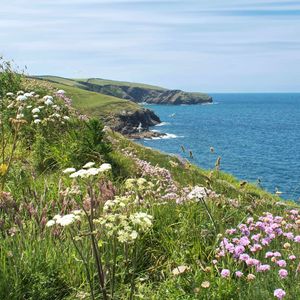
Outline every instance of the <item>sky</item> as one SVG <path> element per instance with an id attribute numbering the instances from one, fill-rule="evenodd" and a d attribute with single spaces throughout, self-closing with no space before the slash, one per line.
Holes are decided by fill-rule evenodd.
<path id="1" fill-rule="evenodd" d="M 300 1 L 259 0 L 81 0 L 0 0 L 0 55 L 12 60 L 23 69 L 27 65 L 27 72 L 32 75 L 48 74 L 74 78 L 83 78 L 94 77 L 146 83 L 190 91 L 217 92 L 291 92 L 300 91 Z"/>

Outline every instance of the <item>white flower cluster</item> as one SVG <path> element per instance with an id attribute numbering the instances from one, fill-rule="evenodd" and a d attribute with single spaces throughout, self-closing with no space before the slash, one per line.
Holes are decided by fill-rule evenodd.
<path id="1" fill-rule="evenodd" d="M 77 172 L 75 168 L 68 168 L 63 171 L 63 173 L 67 174 L 71 174 L 68 176 L 71 178 L 87 178 L 91 176 L 95 176 L 106 171 L 111 170 L 111 165 L 107 163 L 102 164 L 99 168 L 96 168 L 94 167 L 95 163 L 93 162 L 89 162 L 83 166 L 81 170 L 80 168 Z"/>
<path id="2" fill-rule="evenodd" d="M 54 216 L 53 219 L 49 220 L 46 224 L 47 227 L 50 227 L 57 224 L 63 227 L 67 226 L 75 222 L 76 221 L 80 220 L 80 216 L 83 215 L 83 211 L 81 210 L 74 210 L 72 213 L 61 216 L 60 214 Z"/>
<path id="3" fill-rule="evenodd" d="M 188 195 L 187 197 L 189 200 L 193 200 L 198 201 L 202 199 L 209 198 L 215 198 L 220 196 L 213 191 L 204 187 L 197 186 L 196 185 Z"/>
<path id="4" fill-rule="evenodd" d="M 142 177 L 137 179 L 131 178 L 126 180 L 125 185 L 126 189 L 130 190 L 135 189 L 142 191 L 145 190 L 151 189 L 155 186 L 154 185 L 151 181 L 148 181 L 144 178 Z"/>
<path id="5" fill-rule="evenodd" d="M 138 237 L 142 233 L 147 231 L 152 227 L 152 223 L 153 217 L 143 212 L 138 212 L 130 214 L 128 212 L 128 208 L 130 205 L 132 200 L 127 197 L 122 197 L 116 196 L 114 200 L 107 201 L 104 205 L 103 211 L 104 213 L 102 217 L 94 221 L 95 224 L 100 226 L 100 231 L 104 232 L 109 237 L 115 235 L 120 243 L 133 243 Z"/>
<path id="6" fill-rule="evenodd" d="M 11 109 L 9 110 L 16 109 L 16 119 L 25 119 L 28 123 L 37 124 L 45 124 L 49 122 L 65 124 L 65 120 L 66 121 L 70 120 L 70 112 L 68 106 L 63 103 L 58 97 L 47 95 L 42 98 L 34 92 L 25 93 L 24 91 L 18 91 L 16 96 L 10 92 L 5 95 L 9 101 L 6 108 Z M 56 96 L 63 95 L 64 91 L 61 90 L 56 93 Z"/>

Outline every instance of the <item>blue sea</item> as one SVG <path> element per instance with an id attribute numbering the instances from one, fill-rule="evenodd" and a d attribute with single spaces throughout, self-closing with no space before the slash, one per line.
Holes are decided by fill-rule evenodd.
<path id="1" fill-rule="evenodd" d="M 145 145 L 169 153 L 188 158 L 188 150 L 192 151 L 194 157 L 191 161 L 203 168 L 213 168 L 216 158 L 221 155 L 221 169 L 232 174 L 240 179 L 255 183 L 259 180 L 262 187 L 273 193 L 277 190 L 281 191 L 283 198 L 296 200 L 300 199 L 300 93 L 264 93 L 256 94 L 210 94 L 213 98 L 213 104 L 168 106 L 164 105 L 147 105 L 146 107 L 153 110 L 161 119 L 163 123 L 151 129 L 169 134 L 164 139 L 145 140 L 139 141 Z M 182 151 L 180 146 L 184 146 L 187 151 L 186 155 Z M 210 154 L 210 147 L 214 147 L 215 153 Z"/>

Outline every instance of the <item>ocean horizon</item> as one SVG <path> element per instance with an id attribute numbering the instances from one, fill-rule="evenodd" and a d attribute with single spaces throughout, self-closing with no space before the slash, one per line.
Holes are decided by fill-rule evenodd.
<path id="1" fill-rule="evenodd" d="M 164 105 L 146 105 L 151 109 L 161 118 L 162 123 L 150 129 L 166 134 L 163 138 L 147 139 L 139 141 L 144 145 L 172 154 L 187 158 L 192 162 L 205 169 L 212 169 L 218 156 L 221 156 L 221 170 L 230 173 L 239 179 L 259 185 L 266 190 L 272 193 L 277 191 L 282 192 L 281 196 L 285 199 L 299 200 L 300 194 L 300 93 L 270 93 L 209 93 L 213 98 L 213 103 L 201 105 L 180 105 L 176 106 Z M 189 158 L 189 151 L 193 152 L 193 159 Z M 210 152 L 210 147 L 214 147 L 214 153 Z M 182 146 L 187 150 L 184 154 L 182 150 Z"/>

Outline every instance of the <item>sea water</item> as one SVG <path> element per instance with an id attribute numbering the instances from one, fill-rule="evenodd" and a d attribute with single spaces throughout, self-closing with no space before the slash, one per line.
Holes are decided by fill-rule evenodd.
<path id="1" fill-rule="evenodd" d="M 151 129 L 167 134 L 164 138 L 139 141 L 145 145 L 169 153 L 189 158 L 189 150 L 193 153 L 192 162 L 203 168 L 209 169 L 213 168 L 217 156 L 221 156 L 221 169 L 232 174 L 241 180 L 245 180 L 255 183 L 259 182 L 262 187 L 273 193 L 277 190 L 281 192 L 283 198 L 296 200 L 300 199 L 300 93 L 264 93 L 258 94 L 251 93 L 247 94 L 210 94 L 214 100 L 213 104 L 195 105 L 146 105 L 151 109 L 162 119 L 162 123 Z M 214 154 L 210 152 L 210 147 L 214 147 Z M 181 145 L 188 151 L 183 153 Z"/>

